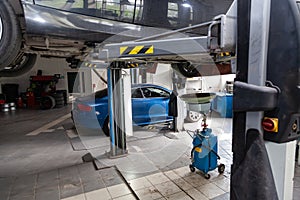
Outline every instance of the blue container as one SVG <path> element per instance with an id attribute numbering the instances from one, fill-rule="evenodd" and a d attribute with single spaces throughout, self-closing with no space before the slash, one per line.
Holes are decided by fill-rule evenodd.
<path id="1" fill-rule="evenodd" d="M 194 135 L 193 141 L 192 160 L 192 164 L 190 165 L 191 171 L 194 171 L 193 168 L 194 167 L 198 169 L 204 173 L 206 176 L 209 171 L 216 169 L 218 166 L 217 162 L 218 156 L 217 154 L 218 150 L 218 145 L 217 136 L 216 136 L 212 134 L 212 130 L 208 128 L 207 128 L 202 131 L 201 132 Z"/>
<path id="2" fill-rule="evenodd" d="M 224 94 L 218 94 L 214 100 L 213 101 L 212 109 L 220 114 L 221 117 L 230 118 L 232 117 L 232 113 L 233 95 L 228 93 Z"/>

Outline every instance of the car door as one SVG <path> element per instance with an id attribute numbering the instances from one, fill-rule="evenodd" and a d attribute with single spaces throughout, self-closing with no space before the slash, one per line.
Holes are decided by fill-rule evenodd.
<path id="1" fill-rule="evenodd" d="M 131 92 L 132 96 L 132 115 L 133 125 L 142 125 L 147 121 L 147 115 L 146 117 L 144 108 L 145 106 L 144 97 L 140 88 L 133 88 Z"/>
<path id="2" fill-rule="evenodd" d="M 152 86 L 148 86 L 150 87 L 145 87 L 141 88 L 144 98 L 143 107 L 143 111 L 145 116 L 144 119 L 145 119 L 144 124 L 152 124 L 166 121 L 168 118 L 168 107 L 170 94 L 166 91 L 161 88 Z"/>

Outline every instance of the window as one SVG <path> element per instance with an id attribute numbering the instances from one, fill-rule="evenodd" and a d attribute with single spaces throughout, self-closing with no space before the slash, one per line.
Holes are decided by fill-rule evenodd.
<path id="1" fill-rule="evenodd" d="M 146 99 L 147 98 L 162 97 L 169 97 L 169 93 L 161 89 L 152 87 L 148 87 L 150 88 L 141 88 Z"/>
<path id="2" fill-rule="evenodd" d="M 109 19 L 120 21 L 129 22 L 133 23 L 134 19 L 134 12 L 135 0 L 50 0 L 52 1 L 46 0 L 35 0 L 36 4 L 57 9 L 59 9 L 76 13 L 87 15 Z"/>
<path id="3" fill-rule="evenodd" d="M 194 1 L 172 0 L 35 0 L 35 4 L 71 12 L 107 19 L 138 24 L 166 28 L 172 28 L 174 29 L 189 26 L 193 24 L 198 24 L 210 20 L 215 16 L 226 13 L 233 0 L 228 0 L 224 1 L 220 4 L 216 4 L 208 0 L 206 1 Z M 299 1 L 297 1 L 297 2 L 299 6 Z"/>
<path id="4" fill-rule="evenodd" d="M 142 92 L 141 92 L 140 88 L 136 89 L 133 89 L 132 92 L 132 98 L 143 98 Z"/>
<path id="5" fill-rule="evenodd" d="M 171 24 L 171 25 L 176 26 L 177 26 L 178 16 L 178 5 L 177 3 L 169 2 L 168 7 L 168 18 Z"/>

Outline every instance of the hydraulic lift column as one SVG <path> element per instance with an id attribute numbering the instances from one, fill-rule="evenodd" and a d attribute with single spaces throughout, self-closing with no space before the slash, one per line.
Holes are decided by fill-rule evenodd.
<path id="1" fill-rule="evenodd" d="M 299 123 L 300 119 L 299 101 L 300 97 L 299 78 L 300 62 L 300 14 L 295 0 L 238 0 L 237 53 L 237 76 L 234 86 L 234 95 L 233 108 L 234 112 L 233 125 L 233 163 L 231 173 L 231 184 L 230 199 L 292 199 L 295 151 L 295 140 L 299 137 L 300 131 Z"/>
<path id="2" fill-rule="evenodd" d="M 109 125 L 110 129 L 110 139 L 111 145 L 110 157 L 114 157 L 123 155 L 127 154 L 125 124 L 125 116 L 124 99 L 123 88 L 124 88 L 122 80 L 122 70 L 125 66 L 125 62 L 112 62 L 110 66 L 107 70 L 108 70 L 108 91 L 109 115 L 110 121 Z"/>

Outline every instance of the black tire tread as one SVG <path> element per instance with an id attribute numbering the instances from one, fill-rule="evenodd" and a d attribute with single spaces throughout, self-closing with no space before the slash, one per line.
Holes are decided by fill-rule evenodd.
<path id="1" fill-rule="evenodd" d="M 35 54 L 24 54 L 27 56 L 27 60 L 23 63 L 22 62 L 22 67 L 16 68 L 18 69 L 8 70 L 4 70 L 0 71 L 0 77 L 13 77 L 20 76 L 28 72 L 33 68 L 35 64 L 37 59 L 37 55 Z M 20 63 L 15 63 L 18 64 Z"/>
<path id="2" fill-rule="evenodd" d="M 0 14 L 2 19 L 3 27 L 3 32 L 2 39 L 0 42 L 0 70 L 10 65 L 15 59 L 19 53 L 21 46 L 22 42 L 22 38 L 20 24 L 16 15 L 12 7 L 8 2 L 9 1 L 2 1 L 4 0 L 0 1 Z"/>

